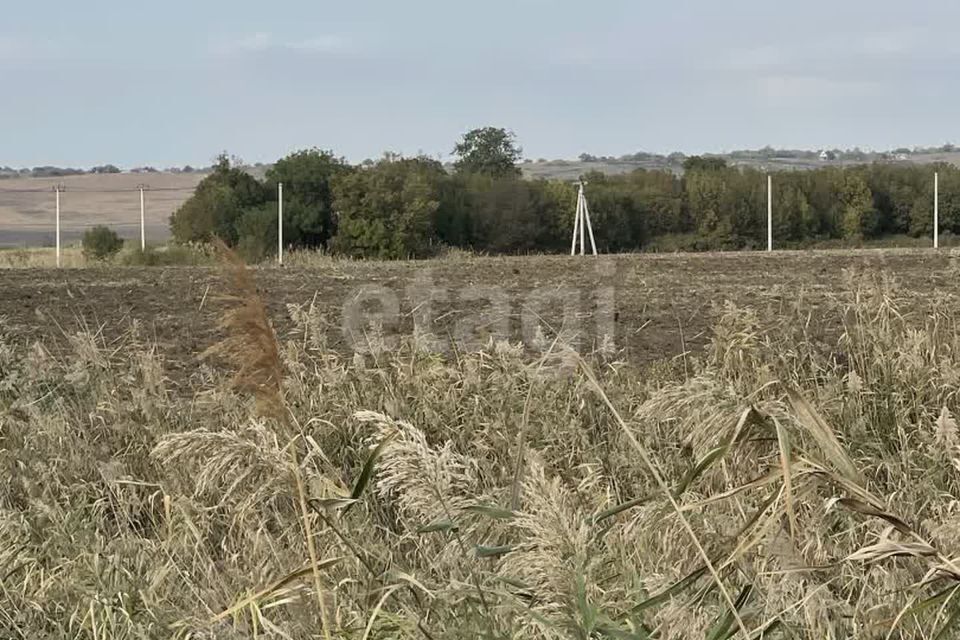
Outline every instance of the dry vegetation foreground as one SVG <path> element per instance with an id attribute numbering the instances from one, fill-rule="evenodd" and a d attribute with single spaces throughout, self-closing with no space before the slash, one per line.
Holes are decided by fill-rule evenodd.
<path id="1" fill-rule="evenodd" d="M 195 268 L 0 271 L 0 511 L 0 638 L 148 638 L 501 639 L 956 638 L 960 617 L 960 299 L 953 257 L 929 252 L 848 253 L 450 259 L 419 263 L 320 262 L 312 266 L 219 272 Z M 211 360 L 199 355 L 216 343 Z"/>

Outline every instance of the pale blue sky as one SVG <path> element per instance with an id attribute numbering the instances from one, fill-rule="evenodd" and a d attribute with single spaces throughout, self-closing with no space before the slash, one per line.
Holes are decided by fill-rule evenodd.
<path id="1" fill-rule="evenodd" d="M 559 0 L 360 0 L 329 2 L 322 0 L 168 0 L 148 2 L 101 0 L 28 2 L 1 0 L 0 27 L 0 165 L 206 164 L 223 149 L 250 161 L 271 161 L 294 149 L 312 146 L 331 148 L 356 162 L 389 151 L 448 155 L 458 136 L 471 127 L 490 124 L 514 129 L 528 157 L 573 157 L 582 152 L 617 155 L 640 150 L 700 152 L 764 146 L 885 148 L 960 142 L 956 117 L 960 101 L 960 4 L 954 0 L 745 0 L 571 1 Z"/>

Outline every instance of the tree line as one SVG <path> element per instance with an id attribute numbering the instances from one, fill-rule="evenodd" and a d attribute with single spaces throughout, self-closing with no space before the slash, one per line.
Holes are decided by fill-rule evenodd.
<path id="1" fill-rule="evenodd" d="M 189 200 L 171 216 L 171 230 L 177 242 L 208 241 L 216 235 L 250 259 L 264 258 L 277 246 L 277 183 L 284 184 L 284 242 L 295 247 L 323 249 L 341 255 L 387 259 L 425 257 L 452 246 L 493 254 L 565 251 L 569 244 L 578 187 L 569 181 L 523 179 L 518 166 L 522 153 L 511 131 L 489 127 L 468 132 L 454 148 L 456 159 L 451 171 L 435 159 L 387 154 L 378 161 L 355 166 L 330 151 L 311 149 L 295 152 L 275 163 L 260 181 L 223 155 Z M 656 249 L 704 250 L 762 248 L 766 241 L 766 174 L 754 169 L 730 167 L 722 157 L 686 157 L 682 176 L 665 171 L 639 169 L 626 175 L 585 174 L 585 182 L 598 249 L 606 253 Z M 960 170 L 948 165 L 919 167 L 878 163 L 849 168 L 830 168 L 774 174 L 774 236 L 778 246 L 798 247 L 824 240 L 841 239 L 853 242 L 894 234 L 927 235 L 932 233 L 933 171 L 940 171 L 940 232 L 960 233 Z"/>

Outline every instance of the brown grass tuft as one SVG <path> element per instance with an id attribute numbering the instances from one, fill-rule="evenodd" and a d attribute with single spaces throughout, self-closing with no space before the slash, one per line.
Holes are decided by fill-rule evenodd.
<path id="1" fill-rule="evenodd" d="M 232 294 L 221 296 L 222 300 L 231 305 L 220 318 L 219 327 L 225 334 L 224 338 L 203 352 L 203 358 L 214 356 L 224 358 L 236 370 L 230 384 L 237 390 L 250 393 L 255 397 L 258 411 L 262 416 L 286 420 L 282 389 L 283 369 L 276 335 L 270 322 L 263 301 L 258 292 L 253 276 L 241 258 L 221 241 L 217 240 L 215 244 L 225 273 L 233 290 Z"/>

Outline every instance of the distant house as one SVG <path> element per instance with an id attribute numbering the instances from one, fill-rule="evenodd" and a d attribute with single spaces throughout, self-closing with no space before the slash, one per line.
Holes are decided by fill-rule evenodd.
<path id="1" fill-rule="evenodd" d="M 822 150 L 819 154 L 819 158 L 821 161 L 825 161 L 829 160 L 829 154 L 826 150 Z"/>

